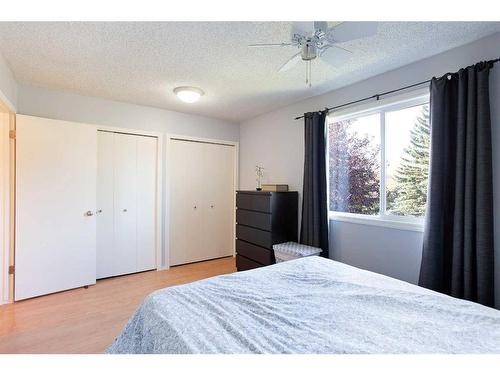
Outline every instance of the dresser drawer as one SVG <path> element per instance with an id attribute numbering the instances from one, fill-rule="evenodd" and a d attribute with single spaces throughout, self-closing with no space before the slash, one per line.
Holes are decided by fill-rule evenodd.
<path id="1" fill-rule="evenodd" d="M 236 226 L 236 237 L 247 242 L 270 249 L 272 245 L 272 239 L 271 232 L 269 232 L 254 228 L 238 224 Z"/>
<path id="2" fill-rule="evenodd" d="M 249 243 L 238 239 L 236 241 L 236 250 L 237 254 L 242 255 L 248 258 L 258 262 L 264 265 L 274 264 L 274 251 Z"/>
<path id="3" fill-rule="evenodd" d="M 252 269 L 260 267 L 264 266 L 260 264 L 245 257 L 238 255 L 236 255 L 236 266 L 238 271 L 243 271 Z"/>
<path id="4" fill-rule="evenodd" d="M 247 210 L 238 208 L 236 212 L 236 222 L 240 224 L 253 227 L 264 230 L 271 231 L 271 214 L 267 213 L 252 211 Z"/>
<path id="5" fill-rule="evenodd" d="M 236 198 L 236 204 L 237 208 L 245 209 L 255 211 L 270 213 L 271 211 L 271 194 L 253 194 L 237 193 Z"/>

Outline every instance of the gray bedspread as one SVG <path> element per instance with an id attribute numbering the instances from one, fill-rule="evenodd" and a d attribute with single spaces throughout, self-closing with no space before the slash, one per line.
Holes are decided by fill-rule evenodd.
<path id="1" fill-rule="evenodd" d="M 401 281 L 315 256 L 282 263 L 254 270 L 215 277 L 197 282 L 156 291 L 145 299 L 114 343 L 108 348 L 107 353 L 500 353 L 500 311 L 430 291 Z"/>

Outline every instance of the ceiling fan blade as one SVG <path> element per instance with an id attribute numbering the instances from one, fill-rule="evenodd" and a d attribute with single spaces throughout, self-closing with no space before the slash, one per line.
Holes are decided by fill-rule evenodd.
<path id="1" fill-rule="evenodd" d="M 263 43 L 261 44 L 251 44 L 247 46 L 250 47 L 268 47 L 285 46 L 290 46 L 294 44 L 290 43 Z"/>
<path id="2" fill-rule="evenodd" d="M 312 21 L 302 21 L 298 22 L 293 22 L 292 25 L 292 37 L 296 34 L 298 34 L 302 36 L 309 36 L 313 35 L 315 31 L 314 22 Z"/>
<path id="3" fill-rule="evenodd" d="M 362 38 L 368 37 L 376 34 L 378 27 L 378 22 L 344 22 L 328 30 L 327 34 L 327 38 L 331 43 L 336 42 L 340 43 Z"/>
<path id="4" fill-rule="evenodd" d="M 301 53 L 299 52 L 293 56 L 284 64 L 280 67 L 278 71 L 279 73 L 287 71 L 297 64 L 301 59 Z"/>
<path id="5" fill-rule="evenodd" d="M 325 62 L 331 65 L 335 66 L 339 66 L 345 64 L 352 56 L 352 52 L 349 51 L 342 48 L 339 48 L 335 46 L 328 46 L 320 52 L 320 59 Z"/>

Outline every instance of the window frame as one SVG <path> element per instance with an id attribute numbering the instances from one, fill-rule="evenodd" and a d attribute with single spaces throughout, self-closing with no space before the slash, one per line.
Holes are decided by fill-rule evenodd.
<path id="1" fill-rule="evenodd" d="M 371 102 L 328 114 L 326 121 L 328 131 L 329 124 L 357 117 L 366 116 L 379 113 L 380 115 L 380 206 L 378 215 L 370 215 L 329 210 L 329 219 L 335 221 L 340 221 L 366 225 L 372 225 L 384 227 L 422 232 L 424 228 L 425 217 L 420 218 L 416 217 L 395 215 L 386 213 L 386 200 L 387 196 L 386 187 L 386 171 L 385 148 L 386 142 L 385 121 L 386 113 L 429 103 L 430 97 L 429 88 L 414 90 L 398 95 L 397 95 Z M 327 136 L 327 149 L 325 150 L 327 154 L 327 164 L 329 161 L 329 145 Z M 328 180 L 329 182 L 329 168 L 327 168 Z M 328 181 L 328 190 L 330 185 Z"/>

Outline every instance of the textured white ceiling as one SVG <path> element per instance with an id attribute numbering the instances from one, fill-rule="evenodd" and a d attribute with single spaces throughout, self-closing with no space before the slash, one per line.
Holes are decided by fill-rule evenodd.
<path id="1" fill-rule="evenodd" d="M 341 44 L 353 52 L 351 60 L 342 67 L 332 67 L 322 62 L 314 62 L 312 76 L 313 88 L 305 87 L 305 68 L 301 63 L 289 71 L 278 75 L 277 70 L 296 50 L 292 47 L 254 49 L 246 46 L 251 43 L 280 42 L 290 39 L 291 22 L 163 22 L 159 23 L 135 22 L 77 23 L 73 22 L 55 23 L 1 22 L 0 27 L 0 50 L 10 66 L 17 80 L 23 83 L 122 101 L 208 116 L 238 122 L 295 102 L 369 77 L 470 42 L 500 30 L 500 23 L 456 22 L 380 22 L 377 36 Z M 184 85 L 199 86 L 207 93 L 198 103 L 189 105 L 179 101 L 172 92 L 174 87 Z"/>

